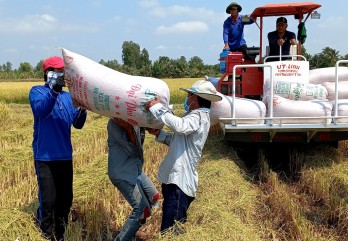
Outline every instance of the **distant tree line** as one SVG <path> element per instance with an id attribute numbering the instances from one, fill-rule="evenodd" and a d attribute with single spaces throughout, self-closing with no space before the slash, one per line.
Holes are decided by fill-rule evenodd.
<path id="1" fill-rule="evenodd" d="M 321 53 L 316 53 L 318 54 L 311 55 L 307 53 L 305 48 L 302 49 L 302 54 L 309 62 L 310 69 L 322 68 L 329 67 L 334 67 L 337 61 L 342 60 L 348 60 L 348 54 L 343 55 L 343 56 L 339 54 L 339 52 L 332 48 L 328 47 L 327 47 L 323 49 Z M 343 64 L 339 66 L 348 66 L 347 64 Z"/>
<path id="2" fill-rule="evenodd" d="M 173 78 L 202 77 L 206 75 L 211 76 L 217 76 L 221 75 L 219 71 L 219 63 L 212 65 L 206 65 L 200 57 L 195 56 L 187 60 L 184 55 L 177 59 L 172 59 L 165 56 L 161 56 L 153 62 L 149 58 L 149 53 L 145 48 L 141 49 L 139 44 L 129 41 L 125 41 L 122 46 L 122 60 L 123 64 L 119 64 L 117 60 L 106 60 L 101 59 L 98 63 L 115 70 L 132 75 L 146 76 L 160 78 Z M 40 60 L 34 68 L 29 62 L 21 62 L 18 69 L 12 69 L 12 63 L 8 62 L 0 65 L 0 79 L 7 79 L 11 80 L 20 79 L 42 79 L 42 60 Z M 348 59 L 348 54 L 341 56 L 338 51 L 329 47 L 324 48 L 321 53 L 311 55 L 307 53 L 304 47 L 302 49 L 302 55 L 304 55 L 309 62 L 310 69 L 336 66 L 335 65 L 337 61 L 343 59 Z"/>

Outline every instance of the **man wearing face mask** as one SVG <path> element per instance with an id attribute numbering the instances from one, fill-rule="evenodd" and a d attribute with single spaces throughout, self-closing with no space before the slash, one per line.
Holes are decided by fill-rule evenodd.
<path id="1" fill-rule="evenodd" d="M 86 109 L 74 107 L 72 100 L 68 92 L 62 91 L 65 85 L 64 76 L 64 60 L 56 55 L 43 61 L 43 68 L 45 85 L 41 85 L 33 86 L 29 93 L 29 98 L 34 118 L 34 130 L 32 143 L 36 173 L 38 182 L 38 190 L 39 206 L 37 212 L 37 218 L 44 237 L 51 240 L 64 240 L 65 227 L 68 222 L 68 216 L 72 204 L 73 194 L 72 186 L 73 180 L 72 146 L 71 141 L 71 125 L 80 130 L 84 125 L 87 114 Z"/>
<path id="2" fill-rule="evenodd" d="M 154 115 L 156 119 L 160 120 L 174 133 L 168 133 L 163 130 L 153 129 L 146 129 L 152 134 L 156 135 L 156 141 L 160 142 L 169 146 L 168 153 L 160 165 L 158 173 L 158 179 L 162 184 L 162 191 L 163 199 L 161 231 L 165 231 L 169 228 L 174 226 L 175 222 L 186 222 L 187 218 L 187 211 L 192 201 L 194 200 L 198 186 L 198 174 L 196 169 L 201 158 L 203 148 L 209 132 L 210 124 L 210 110 L 211 102 L 219 101 L 223 98 L 217 92 L 211 82 L 202 80 L 196 82 L 188 89 L 180 89 L 187 92 L 187 98 L 184 104 L 187 111 L 182 118 L 175 116 L 156 99 L 148 102 L 145 107 L 148 110 Z M 179 232 L 176 226 L 173 231 Z"/>

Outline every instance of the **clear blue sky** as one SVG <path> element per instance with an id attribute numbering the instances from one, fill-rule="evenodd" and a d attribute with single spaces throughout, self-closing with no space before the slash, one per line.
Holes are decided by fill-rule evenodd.
<path id="1" fill-rule="evenodd" d="M 217 64 L 220 53 L 223 47 L 222 32 L 223 21 L 229 16 L 224 11 L 231 1 L 202 0 L 80 0 L 44 1 L 40 0 L 0 0 L 0 65 L 10 61 L 14 68 L 18 68 L 20 62 L 30 62 L 34 68 L 38 61 L 51 55 L 60 55 L 57 47 L 63 47 L 83 55 L 95 61 L 116 59 L 121 64 L 122 47 L 123 41 L 132 41 L 140 45 L 140 49 L 147 48 L 152 61 L 157 60 L 159 56 L 166 56 L 175 59 L 185 56 L 188 60 L 195 55 L 201 57 L 205 64 Z M 321 20 L 309 19 L 306 23 L 308 37 L 304 46 L 310 54 L 320 53 L 324 47 L 334 48 L 342 55 L 348 54 L 348 17 L 345 0 L 322 0 L 313 2 L 323 5 L 318 10 L 321 14 Z M 243 8 L 241 14 L 250 14 L 256 7 L 271 3 L 296 2 L 292 1 L 237 1 Z M 259 45 L 259 34 L 257 26 L 253 24 L 245 27 L 245 37 L 249 47 Z M 275 18 L 264 18 L 265 33 L 275 30 Z M 297 32 L 297 22 L 289 15 L 288 20 L 288 30 Z"/>

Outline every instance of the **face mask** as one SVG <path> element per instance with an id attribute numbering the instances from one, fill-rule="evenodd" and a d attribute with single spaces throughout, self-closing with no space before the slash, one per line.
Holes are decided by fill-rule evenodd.
<path id="1" fill-rule="evenodd" d="M 188 98 L 186 97 L 184 101 L 184 105 L 183 103 L 184 107 L 184 109 L 187 111 L 189 111 L 189 107 L 187 103 Z"/>
<path id="2" fill-rule="evenodd" d="M 184 109 L 187 111 L 189 111 L 189 109 L 192 104 L 192 102 L 189 106 L 187 103 L 188 101 L 188 97 L 186 97 L 184 101 Z M 190 99 L 192 97 L 191 95 Z"/>
<path id="3" fill-rule="evenodd" d="M 50 82 L 55 82 L 53 81 L 57 80 L 58 77 L 64 76 L 64 73 L 59 72 L 49 71 L 47 74 L 47 81 Z"/>

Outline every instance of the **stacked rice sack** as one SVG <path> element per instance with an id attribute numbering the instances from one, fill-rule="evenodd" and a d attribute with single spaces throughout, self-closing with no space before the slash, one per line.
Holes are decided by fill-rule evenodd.
<path id="1" fill-rule="evenodd" d="M 314 69 L 309 71 L 309 82 L 315 84 L 321 84 L 326 87 L 328 94 L 328 99 L 334 107 L 335 103 L 335 90 L 336 72 L 335 74 L 336 68 L 334 67 L 328 67 L 326 68 L 322 68 Z M 337 88 L 338 92 L 337 111 L 337 116 L 348 116 L 348 67 L 338 67 L 337 73 L 338 77 L 338 84 Z M 337 122 L 340 123 L 348 123 L 348 118 L 339 118 Z M 332 113 L 333 117 L 336 113 Z"/>
<path id="2" fill-rule="evenodd" d="M 222 100 L 217 102 L 212 102 L 210 112 L 211 127 L 219 123 L 219 118 L 232 118 L 233 112 L 233 106 L 235 106 L 235 118 L 245 118 L 247 119 L 238 121 L 239 124 L 263 124 L 264 120 L 259 118 L 264 118 L 266 114 L 266 108 L 265 104 L 261 101 L 243 98 L 236 97 L 234 103 L 232 97 L 224 95 L 218 92 L 218 93 L 222 98 Z M 219 78 L 205 76 L 205 80 L 212 83 L 217 90 L 218 88 L 218 84 Z"/>
<path id="3" fill-rule="evenodd" d="M 267 106 L 267 116 L 270 116 L 270 101 L 273 103 L 273 117 L 326 117 L 319 119 L 311 119 L 295 118 L 283 119 L 282 123 L 286 124 L 293 123 L 299 124 L 306 123 L 322 123 L 326 120 L 327 124 L 331 122 L 331 118 L 325 118 L 327 117 L 331 117 L 332 107 L 332 103 L 327 99 L 328 93 L 326 88 L 322 84 L 309 83 L 309 66 L 307 61 L 279 61 L 275 62 L 266 63 L 271 65 L 273 69 L 273 73 L 270 72 L 270 68 L 265 68 L 264 75 L 264 90 L 263 101 Z M 271 89 L 270 80 L 271 73 L 273 76 L 273 91 Z M 273 100 L 270 100 L 270 96 L 271 90 L 273 92 Z M 277 123 L 280 121 L 275 121 L 272 123 Z"/>
<path id="4" fill-rule="evenodd" d="M 163 124 L 154 118 L 152 114 L 144 109 L 145 103 L 157 97 L 164 106 L 169 107 L 170 97 L 169 89 L 166 83 L 160 79 L 147 77 L 127 75 L 106 67 L 83 56 L 63 48 L 62 53 L 65 64 L 65 75 L 72 80 L 72 85 L 69 89 L 72 99 L 83 105 L 85 108 L 103 116 L 120 118 L 134 125 L 153 128 L 162 128 Z"/>
<path id="5" fill-rule="evenodd" d="M 328 68 L 324 68 L 314 69 L 309 71 L 310 75 L 309 76 L 309 82 L 315 84 L 321 84 L 326 87 L 326 88 L 328 92 L 328 99 L 332 101 L 333 100 L 335 99 L 335 67 L 326 67 Z M 348 99 L 348 67 L 338 67 L 338 81 L 339 79 L 338 88 L 338 98 L 341 99 Z"/>
<path id="6" fill-rule="evenodd" d="M 266 115 L 266 108 L 265 104 L 261 101 L 243 98 L 235 98 L 235 102 L 233 102 L 233 98 L 230 96 L 226 96 L 220 93 L 218 93 L 222 96 L 222 100 L 217 102 L 212 102 L 210 113 L 211 125 L 215 125 L 219 122 L 219 118 L 231 118 L 233 113 L 233 107 L 235 104 L 235 118 L 249 118 L 247 119 L 238 121 L 239 124 L 263 124 L 264 120 L 259 118 L 264 118 Z"/>
<path id="7" fill-rule="evenodd" d="M 331 117 L 332 108 L 332 104 L 327 100 L 293 100 L 287 99 L 277 95 L 273 96 L 273 117 Z M 306 123 L 317 124 L 326 122 L 327 124 L 331 123 L 331 118 L 321 119 L 323 118 L 308 119 L 298 118 L 290 118 L 288 119 L 282 119 L 281 123 L 286 124 L 302 124 Z M 280 121 L 278 120 L 274 120 L 273 123 L 280 123 Z"/>

